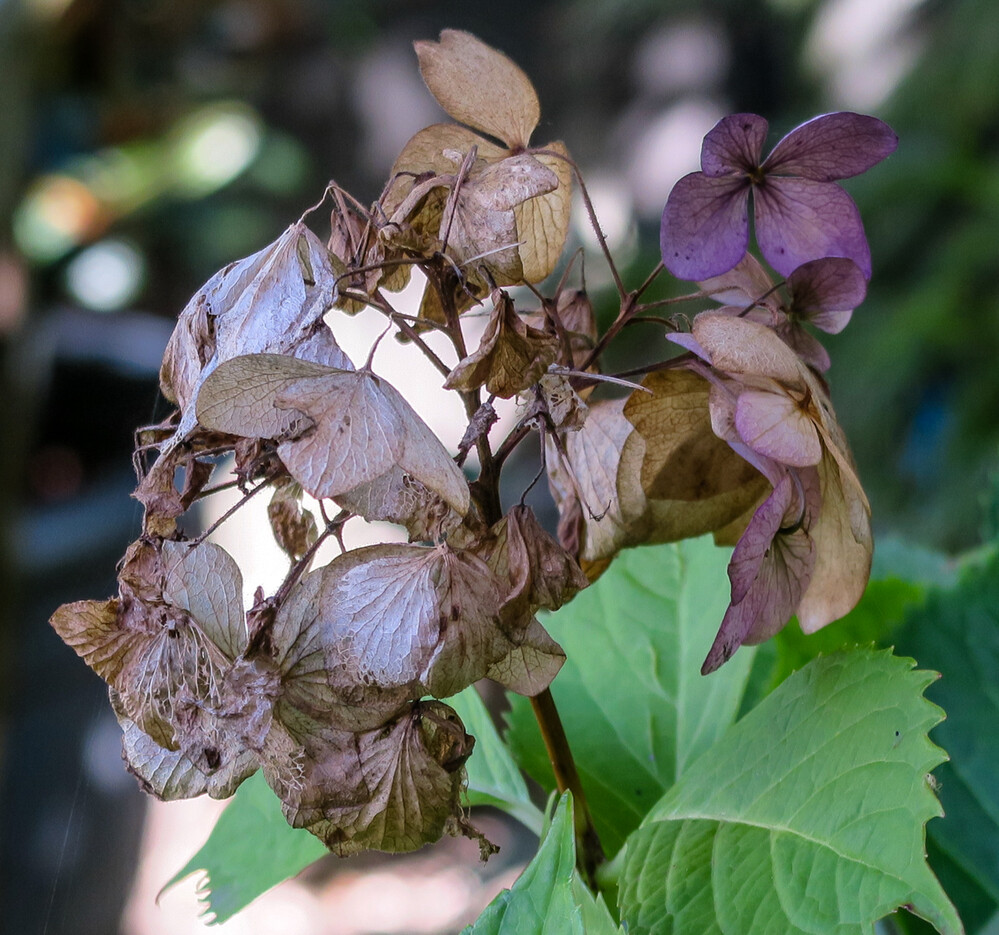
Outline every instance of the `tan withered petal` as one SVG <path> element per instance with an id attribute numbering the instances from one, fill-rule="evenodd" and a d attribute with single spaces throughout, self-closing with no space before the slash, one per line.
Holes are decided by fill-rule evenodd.
<path id="1" fill-rule="evenodd" d="M 804 388 L 806 384 L 803 374 L 805 369 L 794 353 L 773 330 L 758 322 L 714 312 L 700 313 L 694 320 L 691 334 L 708 355 L 709 361 L 716 369 L 734 375 L 756 375 L 769 377 L 790 388 Z"/>
<path id="2" fill-rule="evenodd" d="M 331 498 L 369 520 L 387 520 L 405 524 L 414 538 L 435 537 L 454 527 L 469 507 L 468 483 L 438 439 L 390 383 L 368 371 L 341 371 L 276 355 L 251 355 L 223 363 L 206 381 L 198 406 L 198 418 L 204 425 L 237 435 L 278 438 L 278 453 L 293 477 L 315 498 Z"/>
<path id="3" fill-rule="evenodd" d="M 839 463 L 848 459 L 848 452 L 827 447 L 818 468 L 822 502 L 818 518 L 809 531 L 815 543 L 817 559 L 810 582 L 798 608 L 798 619 L 803 631 L 810 634 L 848 613 L 860 599 L 866 587 L 870 572 L 873 550 L 869 504 L 851 466 Z"/>
<path id="4" fill-rule="evenodd" d="M 559 184 L 558 176 L 539 160 L 527 152 L 490 162 L 478 158 L 462 182 L 455 185 L 441 222 L 441 240 L 446 237 L 448 254 L 461 266 L 480 264 L 488 269 L 497 285 L 515 284 L 526 278 L 521 257 L 521 233 L 518 229 L 514 208 L 529 199 L 555 191 Z"/>
<path id="5" fill-rule="evenodd" d="M 485 385 L 489 393 L 504 398 L 509 398 L 521 392 L 539 380 L 558 354 L 558 341 L 555 335 L 529 326 L 516 311 L 513 301 L 507 293 L 498 290 L 493 296 L 493 309 L 489 322 L 478 349 L 460 362 L 449 375 L 444 385 L 448 389 L 473 390 Z"/>
<path id="6" fill-rule="evenodd" d="M 296 560 L 302 557 L 318 537 L 318 531 L 314 515 L 301 504 L 302 488 L 298 483 L 289 479 L 285 479 L 276 484 L 267 509 L 271 529 L 277 543 L 291 559 Z"/>
<path id="7" fill-rule="evenodd" d="M 560 155 L 551 155 L 547 152 L 534 152 L 532 157 L 556 175 L 559 185 L 552 191 L 524 201 L 514 207 L 516 227 L 521 245 L 519 250 L 524 280 L 530 283 L 540 282 L 552 272 L 564 247 L 569 228 L 572 198 L 572 168 L 566 159 L 568 151 L 562 142 L 551 142 L 544 149 Z"/>
<path id="8" fill-rule="evenodd" d="M 566 377 L 558 373 L 546 373 L 538 382 L 539 389 L 554 428 L 559 431 L 575 431 L 581 428 L 587 416 L 588 407 Z"/>
<path id="9" fill-rule="evenodd" d="M 487 668 L 507 654 L 515 644 L 501 626 L 502 584 L 482 560 L 466 552 L 404 544 L 386 544 L 354 550 L 336 558 L 326 569 L 319 607 L 327 627 L 326 663 L 330 685 L 345 700 L 358 705 L 358 718 L 369 716 L 362 708 L 368 695 L 375 698 L 398 689 L 413 699 L 429 694 L 438 697 L 450 696 L 485 675 Z"/>
<path id="10" fill-rule="evenodd" d="M 177 542 L 164 542 L 157 546 L 140 542 L 129 551 L 120 577 L 121 597 L 116 602 L 82 602 L 60 608 L 50 621 L 55 629 L 120 695 L 123 714 L 164 748 L 178 749 L 179 708 L 199 704 L 215 707 L 221 703 L 223 673 L 246 644 L 241 601 L 241 577 L 235 563 L 222 549 L 206 542 L 195 548 Z"/>
<path id="11" fill-rule="evenodd" d="M 522 70 L 503 54 L 487 45 L 469 33 L 456 30 L 443 30 L 439 42 L 419 41 L 414 44 L 419 60 L 421 73 L 428 88 L 443 108 L 453 119 L 499 139 L 512 149 L 525 148 L 540 117 L 540 107 L 534 87 Z"/>
<path id="12" fill-rule="evenodd" d="M 413 703 L 411 710 L 386 727 L 355 735 L 354 748 L 366 796 L 363 804 L 340 806 L 332 803 L 306 813 L 285 814 L 294 825 L 306 827 L 338 855 L 345 856 L 369 849 L 403 853 L 437 841 L 460 812 L 459 793 L 465 777 L 463 766 L 471 752 L 475 739 L 466 734 L 459 718 L 450 708 L 436 701 Z"/>

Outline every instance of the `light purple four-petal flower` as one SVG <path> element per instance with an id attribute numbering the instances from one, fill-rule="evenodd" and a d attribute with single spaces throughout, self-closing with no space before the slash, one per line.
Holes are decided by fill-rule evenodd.
<path id="1" fill-rule="evenodd" d="M 825 257 L 845 257 L 854 260 L 868 279 L 871 273 L 870 253 L 859 212 L 851 197 L 833 181 L 850 177 L 868 170 L 896 149 L 898 136 L 883 122 L 873 117 L 846 112 L 818 116 L 793 130 L 760 162 L 768 127 L 766 119 L 753 114 L 737 114 L 723 118 L 704 138 L 701 155 L 702 170 L 679 179 L 669 196 L 662 217 L 661 246 L 665 267 L 679 279 L 700 280 L 719 275 L 736 266 L 749 244 L 748 198 L 753 190 L 757 242 L 766 261 L 784 277 L 805 262 Z"/>

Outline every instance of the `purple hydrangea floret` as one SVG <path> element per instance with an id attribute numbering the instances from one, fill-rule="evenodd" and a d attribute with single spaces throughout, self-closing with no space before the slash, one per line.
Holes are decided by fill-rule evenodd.
<path id="1" fill-rule="evenodd" d="M 662 217 L 661 246 L 665 267 L 679 279 L 700 280 L 719 275 L 737 265 L 749 244 L 748 198 L 753 191 L 757 243 L 766 261 L 784 277 L 806 262 L 825 257 L 845 257 L 853 260 L 868 279 L 871 273 L 870 253 L 859 212 L 851 197 L 834 182 L 866 171 L 894 151 L 899 140 L 890 127 L 876 118 L 846 111 L 816 117 L 793 130 L 762 160 L 763 145 L 769 128 L 766 119 L 754 114 L 737 114 L 723 118 L 704 138 L 701 155 L 702 171 L 689 174 L 676 183 L 668 198 Z"/>

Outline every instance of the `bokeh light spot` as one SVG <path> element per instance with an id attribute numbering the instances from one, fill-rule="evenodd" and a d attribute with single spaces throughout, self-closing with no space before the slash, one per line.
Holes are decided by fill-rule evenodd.
<path id="1" fill-rule="evenodd" d="M 118 311 L 130 303 L 138 294 L 142 287 L 145 276 L 145 262 L 143 256 L 133 245 L 121 240 L 106 239 L 82 251 L 66 267 L 66 288 L 80 304 L 94 311 L 105 312 Z"/>

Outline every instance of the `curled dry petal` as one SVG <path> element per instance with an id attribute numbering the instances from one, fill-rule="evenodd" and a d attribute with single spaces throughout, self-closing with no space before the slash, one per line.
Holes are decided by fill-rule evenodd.
<path id="1" fill-rule="evenodd" d="M 468 484 L 442 444 L 390 383 L 368 371 L 342 371 L 277 355 L 254 355 L 232 360 L 219 367 L 206 382 L 197 410 L 201 423 L 232 434 L 279 439 L 278 452 L 293 477 L 315 498 L 331 498 L 369 520 L 381 519 L 405 524 L 414 538 L 438 536 L 454 527 L 469 507 Z"/>
<path id="2" fill-rule="evenodd" d="M 445 384 L 446 389 L 472 390 L 484 385 L 489 393 L 504 398 L 509 398 L 523 391 L 540 379 L 557 355 L 559 347 L 556 335 L 529 326 L 517 312 L 512 299 L 503 291 L 494 292 L 493 310 L 478 349 L 460 362 L 449 375 Z"/>
<path id="3" fill-rule="evenodd" d="M 789 314 L 794 318 L 804 319 L 827 333 L 839 333 L 849 321 L 852 311 L 863 302 L 866 296 L 867 283 L 860 268 L 850 259 L 842 257 L 828 257 L 806 263 L 794 270 L 788 278 L 787 284 L 790 297 Z"/>
<path id="4" fill-rule="evenodd" d="M 301 504 L 302 490 L 299 484 L 285 477 L 275 484 L 274 491 L 267 509 L 271 529 L 278 544 L 293 561 L 301 558 L 318 537 L 318 531 L 314 515 Z"/>
<path id="5" fill-rule="evenodd" d="M 402 544 L 386 544 L 353 550 L 337 558 L 326 569 L 319 607 L 326 626 L 325 657 L 330 685 L 340 698 L 357 707 L 355 729 L 374 726 L 367 722 L 366 700 L 400 692 L 405 698 L 416 699 L 426 694 L 445 698 L 484 676 L 489 667 L 509 653 L 515 643 L 500 624 L 501 583 L 482 560 L 467 552 Z"/>

